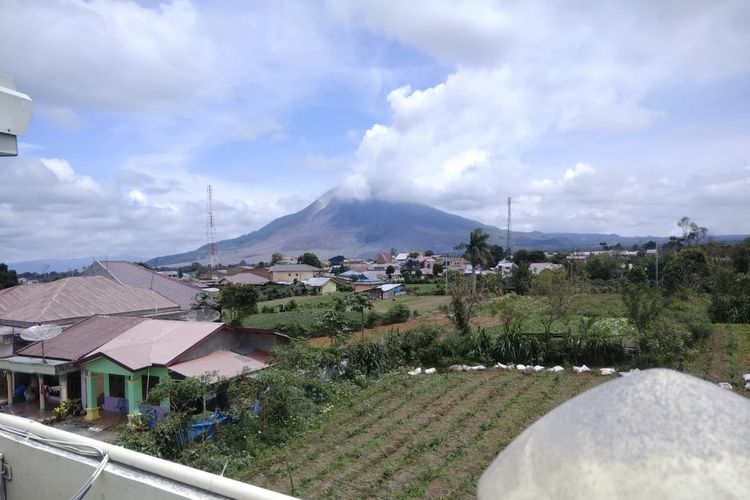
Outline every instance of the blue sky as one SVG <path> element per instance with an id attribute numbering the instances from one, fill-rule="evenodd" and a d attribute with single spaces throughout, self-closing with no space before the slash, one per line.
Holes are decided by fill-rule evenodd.
<path id="1" fill-rule="evenodd" d="M 276 217 L 300 209 L 333 187 L 339 195 L 417 201 L 503 228 L 506 196 L 514 198 L 514 229 L 523 230 L 670 234 L 681 216 L 688 215 L 716 233 L 749 233 L 750 195 L 750 3 L 743 1 L 574 1 L 570 3 L 475 0 L 458 4 L 446 1 L 188 1 L 143 2 L 102 0 L 0 1 L 0 71 L 14 76 L 18 89 L 34 98 L 34 118 L 17 159 L 0 159 L 4 181 L 0 187 L 0 261 L 124 254 L 150 256 L 193 249 L 205 242 L 205 189 L 214 185 L 218 237 L 228 238 L 252 231 Z"/>

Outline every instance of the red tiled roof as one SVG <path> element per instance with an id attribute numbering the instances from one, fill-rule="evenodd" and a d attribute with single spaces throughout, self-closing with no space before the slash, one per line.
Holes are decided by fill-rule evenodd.
<path id="1" fill-rule="evenodd" d="M 238 354 L 231 351 L 220 351 L 192 360 L 170 366 L 169 369 L 187 377 L 194 377 L 213 372 L 216 376 L 228 378 L 240 375 L 244 370 L 255 371 L 259 370 L 268 366 L 269 354 L 263 351 L 256 350 L 244 355 Z"/>
<path id="2" fill-rule="evenodd" d="M 167 366 L 180 355 L 218 330 L 224 328 L 224 324 L 212 322 L 193 322 L 162 320 L 147 320 L 135 325 L 87 355 L 83 361 L 88 361 L 103 356 L 117 363 L 131 371 L 136 371 L 151 366 Z"/>

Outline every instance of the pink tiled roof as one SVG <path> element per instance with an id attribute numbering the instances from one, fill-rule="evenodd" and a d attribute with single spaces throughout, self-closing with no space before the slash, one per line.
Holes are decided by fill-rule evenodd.
<path id="1" fill-rule="evenodd" d="M 50 283 L 27 285 L 20 285 L 0 291 L 0 320 L 5 320 L 32 323 L 70 322 L 75 319 L 98 315 L 110 315 L 134 313 L 143 313 L 156 310 L 177 310 L 178 305 L 153 291 L 122 285 L 100 276 L 74 277 L 61 279 Z"/>
<path id="2" fill-rule="evenodd" d="M 187 377 L 194 377 L 209 373 L 215 373 L 216 376 L 228 378 L 240 375 L 244 370 L 255 371 L 262 369 L 268 365 L 268 353 L 256 350 L 246 355 L 237 354 L 231 351 L 219 351 L 206 356 L 170 366 L 169 369 Z"/>
<path id="3" fill-rule="evenodd" d="M 101 356 L 106 357 L 131 371 L 136 371 L 151 366 L 167 366 L 181 354 L 202 341 L 216 331 L 224 327 L 223 323 L 205 322 L 193 322 L 162 320 L 146 320 L 127 330 L 118 336 L 87 355 L 84 361 L 89 361 Z"/>

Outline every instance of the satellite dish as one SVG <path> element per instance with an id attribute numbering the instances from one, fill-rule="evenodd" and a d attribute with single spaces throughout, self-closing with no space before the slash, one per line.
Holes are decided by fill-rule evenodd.
<path id="1" fill-rule="evenodd" d="M 50 339 L 59 335 L 62 331 L 62 327 L 52 324 L 48 324 L 46 325 L 36 325 L 28 328 L 21 331 L 20 335 L 22 339 L 29 341 L 42 341 Z"/>
<path id="2" fill-rule="evenodd" d="M 50 324 L 44 325 L 40 324 L 28 328 L 21 331 L 20 336 L 23 339 L 29 341 L 41 341 L 42 359 L 42 363 L 46 363 L 44 352 L 44 341 L 55 337 L 60 334 L 63 330 L 61 326 Z"/>
<path id="3" fill-rule="evenodd" d="M 187 321 L 194 322 L 213 322 L 219 319 L 221 315 L 219 311 L 212 309 L 205 308 L 189 311 L 186 316 Z"/>

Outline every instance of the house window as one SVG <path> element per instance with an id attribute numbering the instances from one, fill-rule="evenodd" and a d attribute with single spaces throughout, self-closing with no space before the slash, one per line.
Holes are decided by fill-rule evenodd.
<path id="1" fill-rule="evenodd" d="M 109 374 L 109 393 L 110 397 L 125 398 L 125 376 L 120 375 Z"/>

